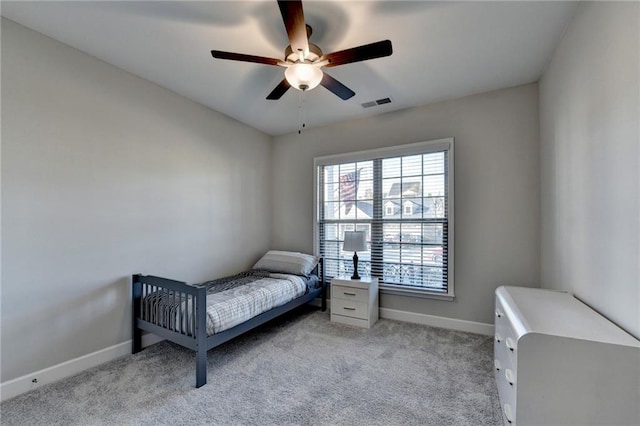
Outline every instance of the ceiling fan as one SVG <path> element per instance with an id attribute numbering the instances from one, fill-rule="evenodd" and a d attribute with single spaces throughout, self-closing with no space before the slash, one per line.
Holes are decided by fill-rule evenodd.
<path id="1" fill-rule="evenodd" d="M 277 0 L 290 43 L 284 51 L 284 60 L 216 50 L 212 50 L 211 54 L 215 58 L 257 63 L 285 67 L 285 77 L 267 97 L 268 100 L 279 100 L 290 87 L 303 91 L 307 91 L 321 85 L 345 101 L 355 95 L 353 91 L 325 72 L 320 69 L 392 55 L 392 43 L 388 40 L 381 41 L 328 54 L 324 54 L 320 48 L 308 40 L 313 30 L 305 22 L 301 0 L 293 1 Z"/>

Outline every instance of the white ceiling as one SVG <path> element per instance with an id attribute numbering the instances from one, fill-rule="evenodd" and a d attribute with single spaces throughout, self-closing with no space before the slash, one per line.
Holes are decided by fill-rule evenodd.
<path id="1" fill-rule="evenodd" d="M 327 72 L 357 93 L 353 98 L 344 102 L 321 86 L 303 95 L 307 127 L 314 127 L 527 83 L 538 80 L 575 9 L 576 2 L 520 2 L 336 1 L 303 1 L 306 22 L 315 30 L 311 40 L 327 53 L 387 39 L 392 40 L 393 56 L 331 68 Z M 209 50 L 216 49 L 281 59 L 288 41 L 276 0 L 259 1 L 65 2 L 1 2 L 1 15 L 272 135 L 282 134 L 298 130 L 300 93 L 292 88 L 279 100 L 270 102 L 264 98 L 283 78 L 283 68 L 258 64 L 212 59 Z M 393 103 L 364 109 L 361 103 L 390 96 Z"/>

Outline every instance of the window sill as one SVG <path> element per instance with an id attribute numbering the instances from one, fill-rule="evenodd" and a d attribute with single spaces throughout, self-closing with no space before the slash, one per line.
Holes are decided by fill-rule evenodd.
<path id="1" fill-rule="evenodd" d="M 387 285 L 381 284 L 378 291 L 382 294 L 397 295 L 418 298 L 432 299 L 436 300 L 449 301 L 453 301 L 455 297 L 453 293 L 447 294 L 431 292 L 432 291 L 409 288 L 403 288 L 399 286 Z"/>

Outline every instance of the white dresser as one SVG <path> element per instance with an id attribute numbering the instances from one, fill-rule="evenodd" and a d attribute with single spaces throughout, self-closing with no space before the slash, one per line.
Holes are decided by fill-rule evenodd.
<path id="1" fill-rule="evenodd" d="M 353 280 L 347 277 L 338 277 L 331 280 L 331 321 L 357 326 L 369 328 L 377 321 L 379 316 L 378 293 L 378 278 L 362 278 L 359 280 Z"/>
<path id="2" fill-rule="evenodd" d="M 586 305 L 567 293 L 548 290 L 519 287 L 500 287 L 496 290 L 495 311 L 495 373 L 505 424 L 530 425 L 640 425 L 640 342 Z"/>

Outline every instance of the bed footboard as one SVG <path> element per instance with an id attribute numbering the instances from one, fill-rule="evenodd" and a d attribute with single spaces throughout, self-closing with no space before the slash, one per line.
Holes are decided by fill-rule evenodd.
<path id="1" fill-rule="evenodd" d="M 206 384 L 206 356 L 207 352 L 206 341 L 207 336 L 206 325 L 206 288 L 190 286 L 187 283 L 154 276 L 146 276 L 137 274 L 132 276 L 132 294 L 133 298 L 132 309 L 132 353 L 138 353 L 142 348 L 141 338 L 143 330 L 157 335 L 188 348 L 196 351 L 196 388 Z"/>

